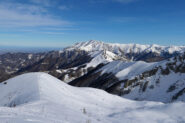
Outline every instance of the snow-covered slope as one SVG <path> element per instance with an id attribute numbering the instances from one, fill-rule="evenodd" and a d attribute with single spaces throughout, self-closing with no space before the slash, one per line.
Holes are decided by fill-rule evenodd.
<path id="1" fill-rule="evenodd" d="M 148 65 L 150 67 L 139 65 L 142 67 L 139 69 L 133 70 L 128 72 L 129 74 L 125 74 L 127 75 L 127 77 L 124 73 L 129 70 L 125 69 L 119 72 L 115 75 L 121 80 L 125 80 L 128 79 L 121 87 L 123 91 L 128 91 L 122 95 L 126 98 L 138 100 L 160 101 L 165 102 L 181 101 L 185 101 L 185 55 L 181 55 L 181 56 L 176 57 L 157 63 L 155 63 Z M 134 74 L 136 74 L 132 76 L 128 76 L 130 74 Z"/>
<path id="2" fill-rule="evenodd" d="M 172 104 L 166 104 L 154 102 L 140 102 L 132 101 L 118 97 L 118 96 L 111 95 L 101 90 L 88 88 L 80 88 L 72 87 L 53 77 L 47 74 L 43 73 L 29 73 L 14 78 L 0 84 L 0 89 L 3 90 L 0 94 L 0 121 L 3 123 L 126 123 L 130 122 L 145 123 L 165 123 L 163 122 L 174 123 L 185 122 L 184 110 L 185 104 L 181 102 L 176 103 Z"/>
<path id="3" fill-rule="evenodd" d="M 117 55 L 109 51 L 103 50 L 105 51 L 95 51 L 90 53 L 90 54 L 93 59 L 88 63 L 87 62 L 87 67 L 96 67 L 98 65 L 103 63 L 104 64 L 111 62 L 115 60 L 122 60 L 123 62 L 128 61 L 128 60 L 122 57 L 120 57 Z"/>
<path id="4" fill-rule="evenodd" d="M 124 91 L 119 95 L 121 95 L 126 98 L 136 100 L 143 100 L 154 101 L 169 102 L 178 100 L 181 101 L 185 101 L 185 96 L 184 92 L 185 84 L 185 73 L 183 72 L 184 66 L 184 61 L 179 61 L 178 56 L 176 62 L 173 58 L 168 61 L 164 61 L 155 63 L 148 63 L 140 61 L 134 62 L 129 62 L 125 63 L 120 61 L 115 61 L 108 64 L 100 69 L 102 75 L 106 73 L 112 73 L 121 81 L 123 81 L 121 85 L 119 85 L 120 90 Z M 182 70 L 177 70 L 180 69 Z"/>
<path id="5" fill-rule="evenodd" d="M 64 77 L 63 77 L 62 81 L 69 82 L 86 74 L 91 70 L 101 64 L 106 64 L 116 60 L 121 60 L 123 62 L 129 61 L 123 57 L 121 57 L 111 52 L 105 50 L 103 51 L 97 51 L 89 52 L 89 57 L 90 55 L 91 59 L 90 61 L 80 65 L 79 66 L 67 69 L 64 69 L 56 70 L 57 74 L 63 74 Z"/>
<path id="6" fill-rule="evenodd" d="M 185 101 L 185 55 L 179 55 L 181 56 L 174 57 L 170 59 L 166 60 L 160 62 L 148 63 L 141 61 L 137 61 L 127 62 L 116 60 L 118 61 L 113 61 L 97 69 L 89 74 L 83 76 L 69 83 L 72 85 L 83 87 L 85 86 L 103 89 L 111 93 L 122 96 L 129 99 L 137 100 L 158 101 L 167 103 L 175 101 Z"/>
<path id="7" fill-rule="evenodd" d="M 141 61 L 124 62 L 122 61 L 114 61 L 106 65 L 98 71 L 103 71 L 101 72 L 102 74 L 107 73 L 114 73 L 116 77 L 117 77 L 121 80 L 124 79 L 129 79 L 146 71 L 153 68 L 157 65 L 159 64 L 157 63 L 148 63 Z"/>
<path id="8" fill-rule="evenodd" d="M 100 41 L 90 40 L 90 41 L 78 43 L 75 45 L 67 49 L 79 49 L 87 51 L 94 51 L 107 50 L 120 55 L 124 52 L 125 54 L 130 53 L 136 53 L 149 52 L 147 53 L 151 52 L 160 54 L 161 53 L 166 52 L 171 54 L 175 52 L 179 52 L 181 53 L 185 51 L 185 46 L 163 46 L 152 44 L 154 45 L 148 45 L 132 44 L 126 44 L 110 43 L 105 43 Z"/>

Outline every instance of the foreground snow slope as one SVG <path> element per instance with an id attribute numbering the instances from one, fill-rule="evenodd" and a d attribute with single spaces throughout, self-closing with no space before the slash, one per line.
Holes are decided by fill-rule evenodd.
<path id="1" fill-rule="evenodd" d="M 185 103 L 179 102 L 171 104 L 165 104 L 157 102 L 140 102 L 128 100 L 117 96 L 111 95 L 101 90 L 89 88 L 80 88 L 72 87 L 49 75 L 44 73 L 29 73 L 14 78 L 0 84 L 0 121 L 4 123 L 128 123 L 132 122 L 142 123 L 146 122 L 147 123 L 174 123 L 185 122 L 184 109 Z"/>

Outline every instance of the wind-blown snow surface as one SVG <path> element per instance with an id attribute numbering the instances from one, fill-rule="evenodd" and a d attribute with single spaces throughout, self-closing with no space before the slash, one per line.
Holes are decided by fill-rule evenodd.
<path id="1" fill-rule="evenodd" d="M 137 123 L 176 123 L 185 122 L 184 110 L 185 104 L 181 102 L 177 102 L 172 104 L 165 104 L 157 102 L 140 102 L 128 100 L 114 95 L 111 95 L 101 90 L 88 88 L 82 88 L 72 87 L 49 75 L 44 73 L 28 73 L 30 74 L 25 74 L 6 81 L 6 82 L 0 84 L 0 122 L 5 123 L 128 123 L 132 122 Z"/>

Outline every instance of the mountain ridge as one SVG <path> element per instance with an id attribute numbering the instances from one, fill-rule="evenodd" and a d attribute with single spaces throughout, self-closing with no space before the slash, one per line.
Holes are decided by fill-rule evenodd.
<path id="1" fill-rule="evenodd" d="M 122 96 L 129 99 L 137 100 L 141 100 L 158 101 L 167 103 L 170 102 L 179 100 L 180 101 L 185 101 L 185 94 L 183 90 L 185 86 L 185 82 L 183 78 L 185 77 L 185 55 L 181 55 L 176 57 L 166 60 L 159 62 L 152 63 L 148 63 L 141 61 L 126 62 L 120 61 L 114 61 L 104 65 L 98 68 L 94 71 L 86 75 L 76 79 L 70 82 L 69 84 L 81 87 L 86 86 L 90 87 L 99 88 L 107 91 L 107 92 Z"/>
<path id="2" fill-rule="evenodd" d="M 2 64 L 0 64 L 0 68 L 4 68 L 0 70 L 1 76 L 0 81 L 8 80 L 7 79 L 24 73 L 35 72 L 45 72 L 50 74 L 65 82 L 75 86 L 86 87 L 90 87 L 102 89 L 110 93 L 118 95 L 132 99 L 140 100 L 161 101 L 165 103 L 173 101 L 179 100 L 184 101 L 179 95 L 184 95 L 183 88 L 179 87 L 179 84 L 183 84 L 182 78 L 180 75 L 184 76 L 184 61 L 183 50 L 178 53 L 175 52 L 172 54 L 161 52 L 163 54 L 152 53 L 154 52 L 144 53 L 145 52 L 133 54 L 133 53 L 126 54 L 119 49 L 119 46 L 115 45 L 115 47 L 106 44 L 102 42 L 92 41 L 83 43 L 79 43 L 71 47 L 61 50 L 57 51 L 53 51 L 43 54 L 8 54 L 0 55 L 0 61 L 2 61 Z M 170 75 L 167 77 L 171 77 L 173 73 L 176 78 L 170 83 L 166 83 L 165 90 L 160 91 L 168 96 L 169 98 L 165 100 L 160 100 L 163 98 L 155 98 L 151 99 L 147 98 L 146 93 L 152 93 L 154 96 L 155 94 L 153 90 L 160 88 L 159 86 L 166 81 L 171 81 L 167 79 L 163 81 L 162 77 L 166 77 L 169 73 Z M 168 88 L 172 89 L 174 91 L 168 92 Z M 85 48 L 90 51 L 85 51 L 84 48 Z M 177 65 L 175 61 L 179 61 Z M 134 97 L 132 92 L 136 95 Z M 160 47 L 158 51 L 161 51 Z M 158 83 L 159 80 L 162 83 Z M 150 80 L 152 82 L 147 82 Z M 121 55 L 117 53 L 121 53 Z"/>
<path id="3" fill-rule="evenodd" d="M 159 53 L 158 49 L 159 50 L 161 51 L 159 52 L 166 52 L 170 53 L 177 52 L 181 52 L 181 53 L 185 51 L 185 46 L 174 46 L 176 45 L 168 46 L 163 46 L 155 44 L 148 45 L 134 44 L 129 44 L 113 43 L 105 43 L 101 41 L 91 40 L 90 41 L 77 43 L 74 45 L 70 47 L 66 48 L 67 49 L 75 48 L 87 51 L 102 50 L 110 48 L 113 48 L 115 50 L 119 50 L 119 48 L 126 53 L 130 53 L 132 50 L 134 53 L 147 52 L 154 52 Z M 182 50 L 184 51 L 181 51 Z"/>

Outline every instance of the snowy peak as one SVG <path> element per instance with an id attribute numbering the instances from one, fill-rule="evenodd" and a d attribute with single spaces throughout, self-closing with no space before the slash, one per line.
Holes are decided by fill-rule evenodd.
<path id="1" fill-rule="evenodd" d="M 112 95 L 109 94 L 104 91 L 96 89 L 86 88 L 82 89 L 82 88 L 73 87 L 46 73 L 38 72 L 34 72 L 36 73 L 31 73 L 23 74 L 3 82 L 0 85 L 1 92 L 0 97 L 0 107 L 4 106 L 7 107 L 13 107 L 30 103 L 43 101 L 55 103 L 64 102 L 69 105 L 69 102 L 84 103 L 94 102 L 104 102 L 105 99 L 112 103 L 112 97 L 119 100 L 124 100 L 119 97 Z M 102 97 L 104 99 L 103 101 L 102 101 Z"/>
<path id="2" fill-rule="evenodd" d="M 100 41 L 90 40 L 90 41 L 78 43 L 68 49 L 78 49 L 88 51 L 94 51 L 107 50 L 116 54 L 120 55 L 124 53 L 124 54 L 131 53 L 138 53 L 147 52 L 147 53 L 151 52 L 160 54 L 164 52 L 171 54 L 177 52 L 183 53 L 185 50 L 185 46 L 162 46 L 154 44 L 153 45 L 149 45 L 131 44 L 127 44 L 109 43 L 105 43 Z"/>
<path id="3" fill-rule="evenodd" d="M 122 57 L 119 56 L 109 51 L 105 50 L 103 51 L 98 51 L 90 52 L 90 57 L 91 55 L 92 59 L 88 64 L 87 62 L 87 68 L 90 67 L 96 67 L 100 64 L 104 64 L 112 62 L 116 60 L 120 60 L 126 62 L 124 61 L 128 61 L 126 58 Z"/>
<path id="4" fill-rule="evenodd" d="M 102 53 L 102 54 L 106 60 L 110 61 L 111 62 L 115 60 L 120 60 L 127 61 L 127 59 L 123 57 L 121 57 L 114 53 L 107 50 L 104 50 Z"/>
<path id="5" fill-rule="evenodd" d="M 124 57 L 120 57 L 116 54 L 114 54 L 114 53 L 107 50 L 102 50 L 104 51 L 100 51 L 92 52 L 93 55 L 90 56 L 95 57 L 97 57 L 98 56 L 105 60 L 109 62 L 111 62 L 115 60 L 122 60 L 127 61 L 127 59 L 122 58 Z"/>
<path id="6" fill-rule="evenodd" d="M 104 42 L 94 40 L 90 40 L 90 41 L 78 43 L 77 42 L 76 47 L 86 47 L 90 46 L 95 47 L 98 45 L 104 44 L 102 43 Z"/>
<path id="7" fill-rule="evenodd" d="M 90 40 L 90 41 L 78 43 L 71 47 L 69 48 L 71 49 L 75 49 L 73 48 L 87 51 L 99 51 L 104 49 L 104 43 L 100 41 Z"/>
<path id="8" fill-rule="evenodd" d="M 59 80 L 56 78 L 51 76 L 51 75 L 44 73 L 30 73 L 28 74 L 24 74 L 8 80 L 0 84 L 0 88 L 1 92 L 0 97 L 0 106 L 7 106 L 9 107 L 16 106 L 27 103 L 37 101 L 43 99 L 56 100 L 56 97 L 52 95 L 57 95 L 59 92 L 64 93 L 67 88 L 67 85 L 63 83 Z M 61 86 L 62 84 L 62 88 Z"/>

